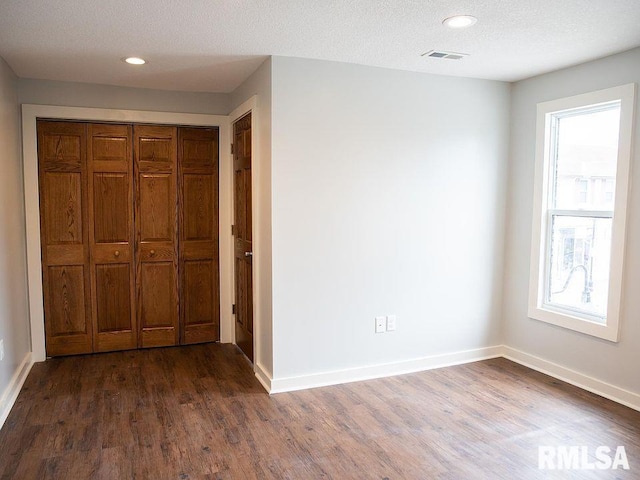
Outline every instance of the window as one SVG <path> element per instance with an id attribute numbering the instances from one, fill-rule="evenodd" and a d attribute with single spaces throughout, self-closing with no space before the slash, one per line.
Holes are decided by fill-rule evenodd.
<path id="1" fill-rule="evenodd" d="M 604 197 L 603 201 L 607 203 L 613 204 L 615 179 L 604 179 L 604 184 L 603 193 Z"/>
<path id="2" fill-rule="evenodd" d="M 577 181 L 578 186 L 577 193 L 578 195 L 577 199 L 577 203 L 581 204 L 585 204 L 587 202 L 588 196 L 588 180 L 584 179 L 581 179 Z"/>
<path id="3" fill-rule="evenodd" d="M 532 318 L 617 342 L 624 253 L 624 245 L 635 85 L 631 84 L 591 93 L 538 104 L 536 164 L 529 314 Z"/>

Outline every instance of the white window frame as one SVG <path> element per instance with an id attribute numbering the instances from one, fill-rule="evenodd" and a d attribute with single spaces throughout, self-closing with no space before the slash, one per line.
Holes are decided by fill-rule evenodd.
<path id="1" fill-rule="evenodd" d="M 530 281 L 528 317 L 614 342 L 618 341 L 622 293 L 627 211 L 630 178 L 636 87 L 635 83 L 625 85 L 537 104 L 535 179 L 534 189 Z M 571 313 L 564 309 L 558 310 L 544 304 L 545 273 L 547 268 L 547 244 L 550 240 L 549 210 L 548 201 L 550 191 L 551 171 L 554 162 L 551 141 L 551 125 L 553 115 L 568 110 L 608 103 L 620 100 L 620 121 L 614 211 L 612 226 L 610 273 L 607 312 L 605 322 L 577 312 Z M 584 212 L 589 215 L 596 213 L 600 215 L 604 212 Z"/>

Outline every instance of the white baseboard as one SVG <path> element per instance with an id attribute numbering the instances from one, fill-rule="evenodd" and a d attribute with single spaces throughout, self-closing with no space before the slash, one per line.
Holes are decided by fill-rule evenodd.
<path id="1" fill-rule="evenodd" d="M 8 385 L 5 389 L 0 398 L 0 427 L 1 429 L 8 416 L 29 373 L 34 363 L 32 360 L 32 356 L 31 352 L 28 352 L 21 363 L 16 370 Z"/>
<path id="2" fill-rule="evenodd" d="M 522 365 L 606 398 L 640 412 L 640 394 L 629 391 L 513 348 L 503 345 L 420 358 L 406 361 L 293 377 L 273 379 L 271 374 L 259 364 L 254 365 L 255 376 L 266 390 L 271 394 L 346 383 L 411 373 L 495 358 L 502 357 Z M 34 363 L 31 352 L 26 355 L 0 398 L 0 429 L 5 422 Z"/>
<path id="3" fill-rule="evenodd" d="M 488 359 L 502 356 L 502 345 L 471 350 L 419 358 L 406 361 L 334 371 L 325 372 L 309 375 L 283 378 L 270 380 L 270 386 L 268 390 L 271 394 L 353 382 L 416 372 Z M 265 382 L 261 381 L 265 385 L 269 379 Z"/>
<path id="4" fill-rule="evenodd" d="M 636 410 L 640 412 L 640 395 L 554 363 L 507 346 L 501 345 L 490 347 L 421 358 L 407 361 L 371 366 L 293 377 L 274 379 L 260 367 L 256 365 L 256 376 L 267 391 L 271 394 L 339 384 L 385 377 L 416 372 L 501 357 L 548 375 Z"/>
<path id="5" fill-rule="evenodd" d="M 508 359 L 522 365 L 583 389 L 631 408 L 640 412 L 640 395 L 591 377 L 554 363 L 507 346 L 503 346 L 503 356 Z"/>
<path id="6" fill-rule="evenodd" d="M 256 377 L 262 385 L 266 389 L 267 393 L 271 391 L 271 375 L 260 365 L 257 362 L 254 366 L 254 372 Z"/>

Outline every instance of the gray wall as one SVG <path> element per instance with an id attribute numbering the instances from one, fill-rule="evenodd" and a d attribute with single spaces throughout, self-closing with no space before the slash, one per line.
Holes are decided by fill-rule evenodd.
<path id="1" fill-rule="evenodd" d="M 254 255 L 253 259 L 254 273 L 254 298 L 256 310 L 255 322 L 259 325 L 256 334 L 257 348 L 255 361 L 271 378 L 273 369 L 272 324 L 272 308 L 271 297 L 272 293 L 271 236 L 271 164 L 272 62 L 270 57 L 239 87 L 231 95 L 231 110 L 235 109 L 254 95 L 258 95 L 258 118 L 253 120 L 252 126 L 257 128 L 259 156 L 252 166 L 252 174 L 257 192 L 257 207 L 253 213 L 256 230 L 253 240 Z"/>
<path id="2" fill-rule="evenodd" d="M 28 349 L 28 321 L 25 282 L 24 233 L 18 103 L 27 103 L 217 114 L 226 114 L 256 93 L 259 97 L 259 247 L 257 284 L 261 331 L 258 363 L 276 379 L 405 360 L 502 343 L 620 387 L 640 393 L 640 299 L 632 290 L 640 281 L 640 191 L 631 190 L 621 340 L 615 344 L 526 318 L 527 310 L 534 163 L 536 103 L 640 80 L 640 48 L 617 55 L 513 84 L 429 75 L 329 62 L 279 57 L 268 60 L 232 94 L 171 92 L 15 78 L 5 63 L 0 61 L 0 152 L 3 164 L 0 193 L 0 337 L 5 339 L 6 358 L 0 365 L 0 392 Z M 373 334 L 374 316 L 398 314 L 398 331 L 381 335 Z M 639 184 L 640 121 L 636 124 L 633 183 Z"/>
<path id="3" fill-rule="evenodd" d="M 179 92 L 92 84 L 31 79 L 19 79 L 18 84 L 18 96 L 20 104 L 32 104 L 136 110 L 210 114 L 217 114 L 226 115 L 229 110 L 229 94 L 219 93 Z"/>
<path id="4" fill-rule="evenodd" d="M 4 339 L 5 357 L 0 363 L 0 399 L 7 388 L 12 377 L 30 349 L 29 324 L 27 297 L 26 250 L 20 127 L 20 113 L 17 95 L 17 79 L 8 65 L 0 57 L 0 252 L 0 339 Z"/>
<path id="5" fill-rule="evenodd" d="M 502 265 L 510 87 L 507 83 L 440 76 L 330 62 L 283 57 L 272 58 L 272 160 L 273 342 L 275 379 L 396 362 L 501 344 Z M 397 314 L 397 332 L 374 334 L 374 316 Z"/>
<path id="6" fill-rule="evenodd" d="M 635 155 L 632 161 L 632 187 L 629 202 L 623 295 L 620 342 L 614 343 L 527 318 L 527 306 L 529 279 L 536 124 L 536 103 L 634 82 L 640 82 L 640 48 L 620 54 L 515 83 L 512 90 L 510 167 L 509 180 L 504 299 L 505 344 L 570 369 L 636 393 L 640 393 L 640 297 L 637 292 L 640 281 L 640 161 L 640 122 L 636 121 L 635 142 Z M 636 117 L 640 111 L 640 102 L 636 107 Z"/>

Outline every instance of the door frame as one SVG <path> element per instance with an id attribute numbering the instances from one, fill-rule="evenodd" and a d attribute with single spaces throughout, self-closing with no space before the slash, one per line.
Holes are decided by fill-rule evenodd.
<path id="1" fill-rule="evenodd" d="M 259 304 L 261 297 L 260 285 L 258 281 L 261 271 L 261 240 L 259 227 L 260 223 L 260 212 L 258 208 L 260 168 L 258 141 L 259 127 L 258 122 L 257 95 L 254 95 L 233 110 L 228 117 L 229 135 L 227 143 L 227 151 L 230 155 L 233 138 L 233 124 L 248 113 L 252 113 L 251 136 L 251 157 L 252 233 L 252 285 L 253 299 L 252 303 L 253 315 L 253 364 L 254 372 L 262 374 L 262 367 L 259 366 L 261 357 L 259 338 L 261 333 L 260 327 L 261 323 L 260 315 L 261 309 Z M 229 214 L 232 223 L 234 218 L 234 208 L 233 187 L 234 183 L 233 160 L 231 155 L 231 164 L 226 181 L 230 189 L 230 209 Z M 231 267 L 231 287 L 232 303 L 235 304 L 235 270 L 232 262 Z M 235 315 L 232 315 L 233 329 L 233 343 L 236 344 L 235 333 Z M 232 259 L 234 254 L 232 249 L 231 253 Z M 233 250 L 233 236 L 231 242 Z M 257 377 L 262 381 L 261 376 Z"/>
<path id="2" fill-rule="evenodd" d="M 123 123 L 145 123 L 171 125 L 219 127 L 219 223 L 220 247 L 219 251 L 220 265 L 220 343 L 234 343 L 234 318 L 230 311 L 233 300 L 233 247 L 231 234 L 232 210 L 232 183 L 228 180 L 233 176 L 232 160 L 229 149 L 223 147 L 230 144 L 229 116 L 217 115 L 112 109 L 24 104 L 22 108 L 22 140 L 27 259 L 28 289 L 32 361 L 38 362 L 46 360 L 44 320 L 39 204 L 37 142 L 36 119 L 68 120 Z"/>

